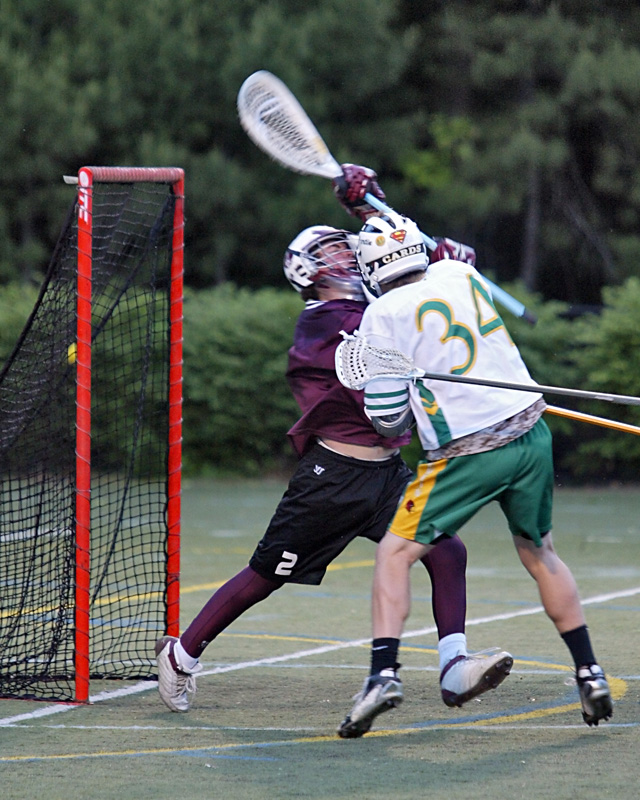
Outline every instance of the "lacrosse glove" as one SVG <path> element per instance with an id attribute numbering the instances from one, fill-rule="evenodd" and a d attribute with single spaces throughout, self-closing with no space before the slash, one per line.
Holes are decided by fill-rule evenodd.
<path id="1" fill-rule="evenodd" d="M 368 192 L 378 199 L 384 201 L 386 196 L 378 184 L 376 172 L 363 166 L 346 163 L 341 165 L 342 175 L 332 180 L 333 190 L 338 200 L 345 210 L 352 216 L 358 217 L 362 222 L 366 222 L 369 217 L 377 213 L 377 210 L 366 202 L 365 196 Z"/>
<path id="2" fill-rule="evenodd" d="M 469 264 L 475 267 L 476 261 L 476 253 L 474 248 L 447 238 L 436 237 L 435 239 L 437 246 L 429 255 L 429 260 L 431 264 L 441 260 L 450 259 Z"/>

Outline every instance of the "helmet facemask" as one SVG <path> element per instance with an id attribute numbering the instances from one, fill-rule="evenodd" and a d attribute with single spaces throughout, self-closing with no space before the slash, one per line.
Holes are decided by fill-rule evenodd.
<path id="1" fill-rule="evenodd" d="M 318 228 L 305 230 L 290 244 L 285 257 L 285 273 L 292 284 L 299 292 L 312 285 L 319 289 L 326 288 L 338 291 L 343 299 L 365 300 L 364 293 L 355 255 L 355 235 L 346 231 L 329 228 Z M 296 245 L 301 248 L 295 250 Z"/>

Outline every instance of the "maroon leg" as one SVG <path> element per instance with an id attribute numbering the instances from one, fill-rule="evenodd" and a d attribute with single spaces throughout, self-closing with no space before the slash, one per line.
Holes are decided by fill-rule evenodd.
<path id="1" fill-rule="evenodd" d="M 199 658 L 203 651 L 212 640 L 250 607 L 268 597 L 272 592 L 281 587 L 281 583 L 264 579 L 250 567 L 247 566 L 216 591 L 180 637 L 180 642 L 188 654 L 195 658 Z"/>
<path id="2" fill-rule="evenodd" d="M 430 576 L 432 585 L 432 609 L 438 632 L 439 639 L 453 633 L 464 633 L 466 614 L 466 578 L 467 550 L 461 539 L 457 535 L 453 537 L 443 537 L 429 553 L 421 559 Z"/>

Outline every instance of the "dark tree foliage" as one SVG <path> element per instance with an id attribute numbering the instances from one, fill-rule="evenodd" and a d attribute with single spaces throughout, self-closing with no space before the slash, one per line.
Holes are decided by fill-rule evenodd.
<path id="1" fill-rule="evenodd" d="M 0 221 L 0 281 L 40 279 L 73 193 L 60 179 L 85 164 L 179 165 L 187 171 L 187 283 L 199 289 L 230 281 L 247 286 L 282 285 L 281 260 L 284 247 L 302 227 L 322 222 L 357 230 L 357 223 L 338 207 L 325 180 L 296 175 L 273 163 L 250 142 L 238 122 L 235 102 L 240 83 L 255 69 L 270 69 L 289 85 L 312 117 L 338 160 L 364 163 L 377 169 L 391 205 L 417 218 L 425 232 L 464 239 L 477 248 L 481 269 L 500 282 L 519 278 L 529 289 L 572 304 L 600 304 L 602 289 L 640 272 L 640 189 L 637 165 L 640 142 L 640 9 L 630 2 L 448 0 L 415 3 L 404 0 L 322 0 L 310 5 L 291 0 L 215 0 L 160 0 L 138 4 L 122 0 L 5 0 L 0 7 L 0 104 L 3 119 Z"/>

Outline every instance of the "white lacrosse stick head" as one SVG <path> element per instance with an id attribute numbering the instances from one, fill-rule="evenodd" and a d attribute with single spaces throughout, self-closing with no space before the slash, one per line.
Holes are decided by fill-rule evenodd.
<path id="1" fill-rule="evenodd" d="M 342 174 L 341 167 L 331 154 L 322 138 L 301 105 L 285 84 L 270 72 L 262 70 L 254 73 L 245 80 L 238 93 L 237 104 L 240 121 L 244 129 L 257 146 L 280 164 L 299 173 L 333 179 Z"/>
<path id="2" fill-rule="evenodd" d="M 342 331 L 343 341 L 338 345 L 335 355 L 335 368 L 337 376 L 343 386 L 353 390 L 362 390 L 366 385 L 368 378 L 366 367 L 361 357 L 363 348 L 366 343 L 365 337 L 359 337 L 357 330 L 354 335 L 349 335 Z"/>
<path id="3" fill-rule="evenodd" d="M 335 364 L 336 374 L 344 387 L 354 390 L 362 390 L 372 380 L 376 378 L 391 378 L 410 381 L 422 376 L 422 371 L 417 369 L 411 359 L 400 351 L 390 348 L 379 348 L 371 346 L 367 343 L 366 337 L 356 331 L 351 336 L 342 331 L 343 340 L 336 349 Z"/>

